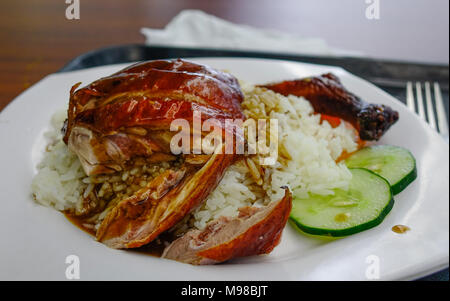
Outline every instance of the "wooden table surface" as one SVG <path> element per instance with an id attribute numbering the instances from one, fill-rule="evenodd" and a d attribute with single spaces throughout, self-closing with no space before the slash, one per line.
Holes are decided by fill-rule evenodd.
<path id="1" fill-rule="evenodd" d="M 144 43 L 144 38 L 139 31 L 141 27 L 163 28 L 169 21 L 183 9 L 199 9 L 234 22 L 294 32 L 296 28 L 288 25 L 296 23 L 296 14 L 292 9 L 295 5 L 295 0 L 274 1 L 270 0 L 118 0 L 80 0 L 80 20 L 66 20 L 65 13 L 68 4 L 63 0 L 0 0 L 0 39 L 2 43 L 0 49 L 0 111 L 21 92 L 45 76 L 58 70 L 75 57 L 85 52 L 106 46 L 130 43 Z M 286 18 L 269 18 L 273 9 Z"/>

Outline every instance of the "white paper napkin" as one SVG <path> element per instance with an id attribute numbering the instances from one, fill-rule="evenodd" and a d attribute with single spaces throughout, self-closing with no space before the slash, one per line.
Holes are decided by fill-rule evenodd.
<path id="1" fill-rule="evenodd" d="M 275 52 L 282 53 L 313 55 L 332 55 L 343 56 L 347 55 L 358 56 L 362 54 L 358 52 L 343 50 L 330 47 L 323 39 L 317 38 L 307 38 L 292 34 L 269 30 L 256 28 L 246 25 L 241 25 L 235 24 L 197 10 L 183 10 L 163 29 L 142 28 L 140 32 L 146 36 L 146 44 L 151 45 L 159 45 L 180 47 L 209 48 Z"/>

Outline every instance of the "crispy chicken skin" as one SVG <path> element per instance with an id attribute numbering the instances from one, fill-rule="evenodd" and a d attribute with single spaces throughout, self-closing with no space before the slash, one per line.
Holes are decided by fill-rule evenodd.
<path id="1" fill-rule="evenodd" d="M 201 112 L 203 120 L 214 118 L 218 120 L 244 118 L 240 105 L 243 98 L 238 82 L 233 76 L 201 65 L 179 59 L 152 61 L 135 64 L 112 75 L 98 80 L 83 88 L 77 90 L 78 84 L 71 89 L 68 116 L 64 129 L 64 140 L 70 149 L 78 155 L 85 171 L 89 175 L 121 171 L 129 160 L 135 156 L 150 156 L 156 152 L 169 152 L 171 133 L 168 131 L 173 120 L 180 118 L 192 121 L 194 111 Z"/>
<path id="2" fill-rule="evenodd" d="M 263 85 L 261 86 L 286 96 L 291 94 L 296 96 L 303 97 L 309 100 L 316 112 L 341 118 L 350 123 L 357 129 L 362 140 L 379 140 L 384 133 L 397 121 L 399 117 L 398 113 L 387 106 L 367 103 L 362 100 L 357 96 L 346 90 L 339 80 L 335 75 L 328 73 L 320 76 Z"/>
<path id="3" fill-rule="evenodd" d="M 270 253 L 279 243 L 283 229 L 287 221 L 292 205 L 292 195 L 288 188 L 285 188 L 285 195 L 281 200 L 274 202 L 263 208 L 247 207 L 241 208 L 239 216 L 234 218 L 222 217 L 207 224 L 205 230 L 191 230 L 182 237 L 176 240 L 164 250 L 162 257 L 196 265 L 213 264 L 223 262 L 234 258 L 255 255 Z"/>

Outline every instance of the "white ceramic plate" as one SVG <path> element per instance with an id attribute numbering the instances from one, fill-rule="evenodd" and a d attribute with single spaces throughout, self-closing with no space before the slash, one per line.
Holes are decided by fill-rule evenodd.
<path id="1" fill-rule="evenodd" d="M 66 256 L 73 254 L 79 256 L 81 280 L 297 280 L 366 280 L 366 274 L 374 275 L 374 264 L 379 263 L 380 280 L 413 279 L 449 266 L 449 148 L 442 138 L 398 101 L 378 88 L 340 68 L 272 60 L 224 58 L 206 58 L 194 60 L 214 67 L 228 70 L 239 78 L 254 83 L 263 83 L 331 72 L 339 76 L 347 88 L 367 101 L 389 105 L 400 112 L 400 120 L 378 143 L 403 146 L 411 150 L 417 160 L 418 179 L 397 197 L 394 208 L 381 225 L 372 229 L 343 239 L 327 240 L 299 234 L 289 225 L 285 228 L 281 244 L 269 255 L 245 258 L 217 266 L 193 266 L 133 252 L 109 249 L 73 225 L 60 213 L 52 209 L 35 204 L 31 198 L 30 185 L 45 144 L 42 134 L 48 129 L 51 115 L 68 102 L 70 87 L 77 82 L 87 83 L 121 69 L 126 65 L 107 66 L 66 73 L 49 75 L 15 99 L 0 115 L 0 139 L 1 143 L 0 170 L 0 236 L 2 240 L 0 254 L 0 280 L 65 280 Z M 395 234 L 390 228 L 397 224 L 408 225 L 412 230 L 404 234 Z"/>

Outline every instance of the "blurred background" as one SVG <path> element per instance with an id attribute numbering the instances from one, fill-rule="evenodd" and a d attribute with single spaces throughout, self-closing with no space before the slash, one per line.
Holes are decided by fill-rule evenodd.
<path id="1" fill-rule="evenodd" d="M 0 0 L 0 39 L 2 43 L 0 50 L 0 110 L 19 93 L 46 75 L 57 71 L 73 58 L 85 52 L 107 46 L 131 43 L 145 43 L 145 37 L 139 32 L 142 27 L 162 29 L 183 9 L 198 9 L 210 14 L 235 23 L 293 34 L 301 37 L 322 39 L 331 47 L 347 50 L 364 56 L 387 59 L 438 64 L 449 64 L 449 0 L 443 0 L 301 0 L 130 0 L 126 1 L 112 0 L 78 0 L 80 4 L 80 18 L 71 20 L 66 19 L 66 10 L 75 0 Z M 377 18 L 368 18 L 367 11 L 369 5 L 378 5 Z"/>

